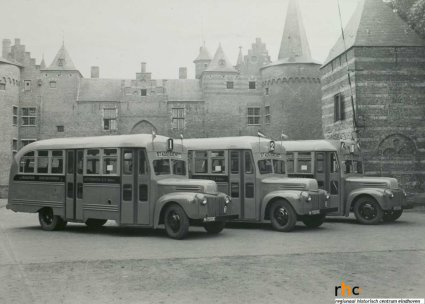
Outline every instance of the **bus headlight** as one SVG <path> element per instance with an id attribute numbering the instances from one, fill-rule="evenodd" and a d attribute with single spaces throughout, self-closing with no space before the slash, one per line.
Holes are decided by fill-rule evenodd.
<path id="1" fill-rule="evenodd" d="M 207 203 L 207 198 L 202 194 L 196 194 L 196 197 L 200 203 L 200 204 L 205 206 Z"/>
<path id="2" fill-rule="evenodd" d="M 231 204 L 231 198 L 230 197 L 226 195 L 225 199 L 225 203 L 227 206 L 230 202 Z"/>
<path id="3" fill-rule="evenodd" d="M 384 192 L 385 194 L 391 198 L 394 198 L 394 196 L 393 192 L 388 189 L 387 188 Z"/>
<path id="4" fill-rule="evenodd" d="M 403 189 L 402 191 L 404 196 L 407 197 L 407 194 L 405 190 Z"/>
<path id="5" fill-rule="evenodd" d="M 304 200 L 308 202 L 311 201 L 312 198 L 311 197 L 309 194 L 309 193 L 303 191 L 303 192 L 300 193 L 300 197 L 304 199 Z"/>
<path id="6" fill-rule="evenodd" d="M 325 197 L 327 201 L 328 199 L 329 201 L 330 197 L 329 192 L 328 194 L 327 192 Z"/>

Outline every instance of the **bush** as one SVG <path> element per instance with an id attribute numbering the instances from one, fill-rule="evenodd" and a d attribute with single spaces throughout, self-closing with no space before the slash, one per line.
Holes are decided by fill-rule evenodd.
<path id="1" fill-rule="evenodd" d="M 425 0 L 417 0 L 412 6 L 409 11 L 407 15 L 407 19 L 410 26 L 418 33 L 423 37 L 425 38 Z"/>

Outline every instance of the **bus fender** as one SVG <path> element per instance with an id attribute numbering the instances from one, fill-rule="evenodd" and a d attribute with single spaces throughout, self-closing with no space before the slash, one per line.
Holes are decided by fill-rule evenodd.
<path id="1" fill-rule="evenodd" d="M 302 214 L 303 212 L 303 206 L 299 203 L 300 199 L 300 195 L 301 191 L 295 190 L 279 190 L 281 191 L 276 191 L 270 192 L 262 199 L 261 208 L 261 217 L 260 217 L 262 221 L 266 219 L 268 215 L 266 210 L 270 207 L 271 203 L 275 201 L 275 200 L 282 199 L 288 201 L 294 209 L 297 214 Z"/>
<path id="2" fill-rule="evenodd" d="M 347 197 L 346 203 L 345 214 L 343 215 L 348 216 L 351 208 L 353 204 L 356 200 L 358 198 L 361 196 L 370 196 L 374 198 L 380 206 L 381 208 L 385 209 L 384 206 L 384 190 L 386 189 L 374 188 L 359 188 L 361 189 L 356 189 L 350 192 Z"/>
<path id="3" fill-rule="evenodd" d="M 196 193 L 180 192 L 176 192 L 172 193 L 168 193 L 160 197 L 157 201 L 155 205 L 154 216 L 154 228 L 157 228 L 160 224 L 161 216 L 161 212 L 167 204 L 171 204 L 173 203 L 179 205 L 185 211 L 187 216 L 191 219 L 195 219 L 199 218 L 199 204 L 195 203 L 197 202 L 196 197 Z"/>

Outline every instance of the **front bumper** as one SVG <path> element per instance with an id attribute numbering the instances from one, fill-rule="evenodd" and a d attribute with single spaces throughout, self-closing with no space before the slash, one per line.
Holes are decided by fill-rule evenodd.
<path id="1" fill-rule="evenodd" d="M 338 208 L 336 207 L 332 208 L 324 208 L 316 210 L 312 210 L 308 212 L 308 215 L 325 215 L 330 213 L 337 212 L 338 210 Z"/>
<path id="2" fill-rule="evenodd" d="M 232 215 L 224 215 L 209 217 L 205 217 L 203 220 L 204 223 L 209 222 L 225 222 L 237 219 L 240 217 L 236 214 Z"/>

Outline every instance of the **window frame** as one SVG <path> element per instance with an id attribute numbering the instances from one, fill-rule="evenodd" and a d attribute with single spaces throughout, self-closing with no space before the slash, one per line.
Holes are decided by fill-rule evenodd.
<path id="1" fill-rule="evenodd" d="M 15 105 L 13 105 L 12 108 L 12 126 L 18 126 L 19 124 L 19 107 Z"/>
<path id="2" fill-rule="evenodd" d="M 226 81 L 226 89 L 232 90 L 233 88 L 234 90 L 234 81 Z"/>
<path id="3" fill-rule="evenodd" d="M 272 106 L 268 105 L 264 107 L 264 115 L 265 119 L 264 123 L 266 124 L 270 124 L 271 122 L 271 113 L 270 111 L 271 107 Z"/>
<path id="4" fill-rule="evenodd" d="M 114 132 L 118 130 L 118 108 L 116 107 L 104 107 L 102 110 L 102 131 L 105 132 Z M 111 111 L 110 113 L 114 112 L 112 116 L 111 114 L 111 117 L 105 117 L 110 115 L 105 115 L 105 113 L 109 113 L 109 111 Z M 108 121 L 108 126 L 109 126 L 106 130 L 105 127 L 106 125 L 105 121 Z M 113 122 L 115 123 L 110 123 Z"/>
<path id="5" fill-rule="evenodd" d="M 341 93 L 337 93 L 339 94 L 334 95 L 334 122 L 343 121 L 347 120 L 346 119 L 345 106 L 345 99 L 343 94 Z"/>
<path id="6" fill-rule="evenodd" d="M 29 106 L 31 107 L 21 107 L 20 110 L 21 114 L 20 112 L 21 123 L 20 126 L 27 127 L 33 127 L 37 126 L 37 107 Z M 31 118 L 35 119 L 34 120 L 34 124 L 31 124 Z M 24 116 L 24 111 L 26 110 L 29 112 L 25 115 Z M 28 119 L 27 123 L 24 123 L 24 119 Z M 31 113 L 31 109 L 35 110 L 34 111 L 34 113 Z"/>
<path id="7" fill-rule="evenodd" d="M 256 81 L 249 81 L 248 84 L 248 88 L 251 90 L 255 90 L 256 88 Z"/>
<path id="8" fill-rule="evenodd" d="M 261 120 L 260 122 L 261 116 L 261 110 L 260 106 L 250 106 L 252 107 L 247 107 L 247 125 L 250 126 L 257 126 L 261 125 Z M 250 109 L 254 110 L 252 111 L 254 112 L 250 114 Z M 250 124 L 250 119 L 254 119 L 253 120 Z M 257 111 L 255 110 L 258 110 L 258 114 L 254 113 Z M 256 122 L 257 118 L 259 120 Z"/>
<path id="9" fill-rule="evenodd" d="M 172 108 L 171 109 L 171 126 L 173 130 L 184 130 L 185 128 L 185 120 L 186 114 L 185 107 L 174 107 Z"/>
<path id="10" fill-rule="evenodd" d="M 120 176 L 120 159 L 121 151 L 118 147 L 102 148 L 92 147 L 94 148 L 88 148 L 84 149 L 83 162 L 83 175 L 86 176 Z M 99 159 L 99 173 L 87 173 L 87 159 Z M 104 159 L 116 159 L 116 173 L 104 173 Z M 99 156 L 88 156 L 88 150 L 99 150 Z M 105 155 L 105 150 L 116 150 L 116 156 Z M 133 154 L 133 166 L 134 164 L 134 152 Z M 123 174 L 126 175 L 132 175 L 133 173 L 129 174 Z M 134 166 L 133 169 L 134 171 Z"/>

